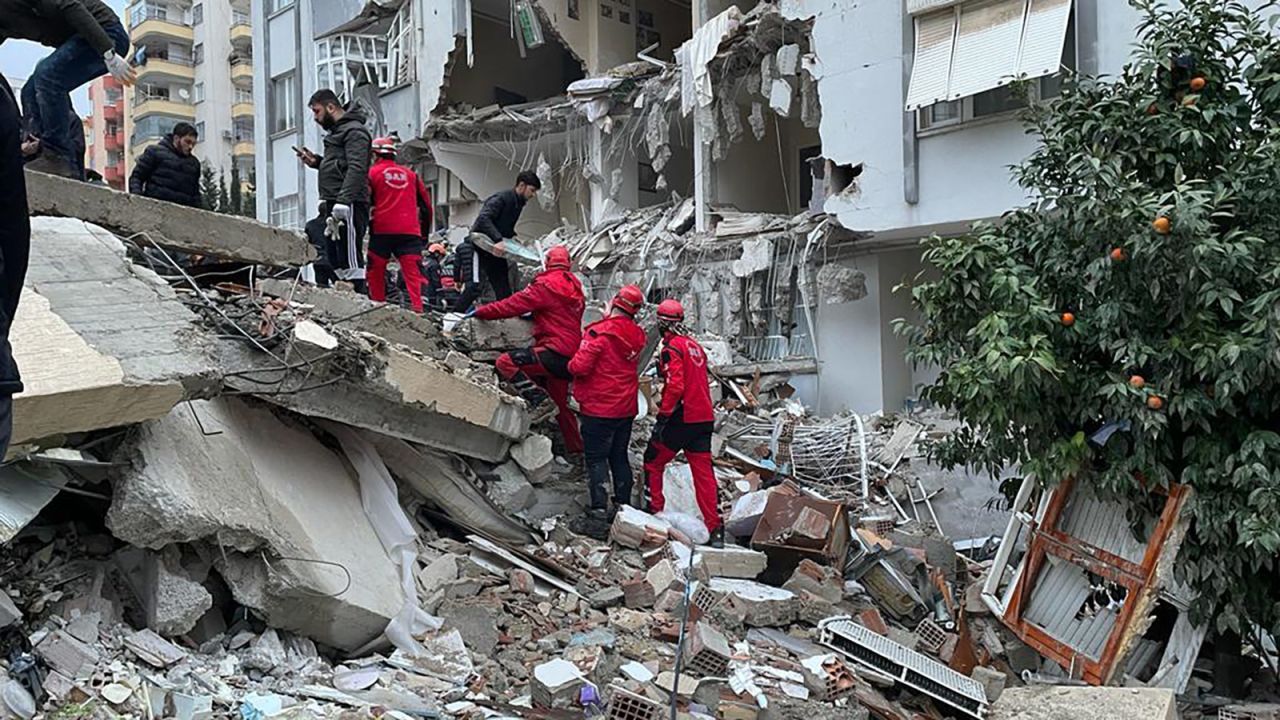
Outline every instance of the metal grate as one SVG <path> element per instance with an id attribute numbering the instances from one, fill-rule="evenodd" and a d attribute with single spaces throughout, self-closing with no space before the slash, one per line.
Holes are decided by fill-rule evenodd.
<path id="1" fill-rule="evenodd" d="M 987 706 L 985 691 L 980 683 L 953 670 L 930 658 L 879 635 L 844 616 L 825 619 L 820 624 L 820 642 L 844 654 L 857 662 L 896 678 L 899 682 L 933 697 L 976 718 L 982 718 Z"/>
<path id="2" fill-rule="evenodd" d="M 1253 705 L 1231 705 L 1220 707 L 1217 716 L 1218 720 L 1280 720 L 1280 705 L 1268 704 L 1257 704 Z"/>

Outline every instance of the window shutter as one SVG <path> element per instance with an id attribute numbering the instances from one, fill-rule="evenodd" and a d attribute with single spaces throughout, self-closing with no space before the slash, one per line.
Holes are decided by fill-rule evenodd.
<path id="1" fill-rule="evenodd" d="M 1020 77 L 1035 78 L 1055 73 L 1059 70 L 1071 9 L 1071 0 L 1031 0 L 1021 44 L 1021 55 L 1018 65 L 1018 73 Z"/>
<path id="2" fill-rule="evenodd" d="M 954 11 L 947 11 L 915 19 L 915 49 L 906 105 L 908 111 L 933 104 L 946 98 L 951 68 L 953 44 L 956 23 Z"/>
<path id="3" fill-rule="evenodd" d="M 926 13 L 946 7 L 951 7 L 961 2 L 963 0 L 906 0 L 906 9 L 908 14 L 915 15 Z"/>
<path id="4" fill-rule="evenodd" d="M 948 94 L 948 99 L 957 99 L 993 89 L 1010 82 L 1016 71 L 1024 18 L 1025 0 L 982 0 L 961 6 Z"/>

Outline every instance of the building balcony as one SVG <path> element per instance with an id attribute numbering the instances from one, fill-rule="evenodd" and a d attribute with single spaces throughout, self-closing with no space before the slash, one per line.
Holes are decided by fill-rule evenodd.
<path id="1" fill-rule="evenodd" d="M 109 151 L 122 150 L 124 142 L 123 133 L 117 132 L 118 133 L 106 134 L 103 135 L 105 148 Z"/>
<path id="2" fill-rule="evenodd" d="M 145 64 L 136 68 L 138 82 L 160 82 L 168 80 L 178 80 L 193 81 L 195 77 L 195 71 L 189 60 L 172 60 L 157 58 L 148 58 Z"/>
<path id="3" fill-rule="evenodd" d="M 244 87 L 252 87 L 253 79 L 253 66 L 252 61 L 245 59 L 236 59 L 231 62 L 231 66 L 230 73 L 232 81 L 237 85 Z"/>
<path id="4" fill-rule="evenodd" d="M 182 41 L 191 44 L 194 40 L 193 28 L 184 24 L 164 19 L 147 19 L 135 26 L 130 33 L 131 40 L 135 46 L 140 45 L 149 40 L 160 41 Z"/>
<path id="5" fill-rule="evenodd" d="M 235 143 L 233 147 L 233 157 L 253 156 L 255 152 L 254 142 L 251 140 L 243 140 Z"/>
<path id="6" fill-rule="evenodd" d="M 181 119 L 194 120 L 195 116 L 195 107 L 188 102 L 184 102 L 161 98 L 138 98 L 135 102 L 133 109 L 133 116 L 135 121 L 151 115 L 162 115 Z"/>
<path id="7" fill-rule="evenodd" d="M 252 45 L 252 26 L 246 21 L 236 21 L 230 29 L 230 40 L 234 47 L 248 50 Z"/>
<path id="8" fill-rule="evenodd" d="M 122 165 L 109 165 L 104 168 L 102 174 L 104 180 L 112 185 L 122 185 L 125 179 Z"/>
<path id="9" fill-rule="evenodd" d="M 103 105 L 102 116 L 106 121 L 119 121 L 122 114 L 122 109 L 121 104 L 106 104 L 108 105 Z"/>
<path id="10" fill-rule="evenodd" d="M 252 118 L 254 115 L 254 105 L 252 101 L 244 101 L 234 103 L 231 108 L 231 114 L 233 118 L 238 118 L 245 117 Z"/>

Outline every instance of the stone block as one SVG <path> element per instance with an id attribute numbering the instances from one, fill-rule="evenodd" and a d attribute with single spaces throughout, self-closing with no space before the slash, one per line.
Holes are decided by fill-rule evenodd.
<path id="1" fill-rule="evenodd" d="M 635 548 L 657 545 L 666 542 L 671 529 L 670 524 L 659 518 L 624 504 L 615 517 L 611 529 L 611 537 L 613 541 L 626 547 Z"/>
<path id="2" fill-rule="evenodd" d="M 531 685 L 531 696 L 535 707 L 551 709 L 567 709 L 575 706 L 579 692 L 588 682 L 576 665 L 564 659 L 557 658 L 538 665 L 533 669 Z"/>
<path id="3" fill-rule="evenodd" d="M 1005 673 L 997 669 L 977 665 L 969 675 L 983 685 L 988 702 L 994 702 L 998 701 L 1005 688 L 1008 678 Z"/>
<path id="4" fill-rule="evenodd" d="M 621 587 L 624 594 L 624 603 L 626 607 L 634 609 L 643 608 L 652 608 L 657 598 L 651 586 L 648 582 L 647 577 L 642 576 L 623 582 Z"/>
<path id="5" fill-rule="evenodd" d="M 535 434 L 527 437 L 521 441 L 512 445 L 510 452 L 512 460 L 525 474 L 529 483 L 540 485 L 549 478 L 554 459 L 554 455 L 550 438 Z"/>
<path id="6" fill-rule="evenodd" d="M 841 579 L 833 568 L 820 565 L 808 559 L 802 559 L 791 576 L 783 585 L 783 588 L 796 593 L 806 592 L 827 602 L 833 604 L 840 602 L 843 597 L 843 589 Z"/>
<path id="7" fill-rule="evenodd" d="M 649 569 L 646 574 L 646 579 L 655 597 L 661 595 L 676 585 L 680 578 L 670 560 L 664 559 Z"/>
<path id="8" fill-rule="evenodd" d="M 1078 720 L 1085 717 L 1094 720 L 1175 720 L 1179 717 L 1174 693 L 1170 689 L 1073 686 L 1029 686 L 1005 689 L 998 700 L 992 704 L 987 716 L 989 720 Z"/>
<path id="9" fill-rule="evenodd" d="M 751 537 L 754 533 L 759 522 L 763 516 L 770 492 L 765 489 L 744 494 L 735 501 L 724 522 L 725 531 L 737 537 Z"/>
<path id="10" fill-rule="evenodd" d="M 744 624 L 755 627 L 785 627 L 796 617 L 797 607 L 796 595 L 790 591 L 747 580 L 737 580 L 714 578 L 709 583 L 710 590 L 725 597 L 724 602 L 731 604 L 742 617 Z"/>
<path id="11" fill-rule="evenodd" d="M 98 652 L 92 647 L 76 639 L 66 632 L 60 630 L 49 633 L 35 648 L 35 654 L 42 658 L 52 670 L 68 678 L 76 679 L 93 668 L 99 658 Z"/>
<path id="12" fill-rule="evenodd" d="M 768 558 L 764 553 L 736 546 L 731 546 L 721 549 L 708 547 L 700 548 L 696 556 L 695 565 L 699 565 L 707 577 L 718 577 L 748 579 L 755 579 L 767 566 Z"/>
<path id="13" fill-rule="evenodd" d="M 510 514 L 516 514 L 534 505 L 536 501 L 535 489 L 516 462 L 508 462 L 496 467 L 491 476 L 491 481 L 486 488 L 488 496 L 500 508 Z"/>

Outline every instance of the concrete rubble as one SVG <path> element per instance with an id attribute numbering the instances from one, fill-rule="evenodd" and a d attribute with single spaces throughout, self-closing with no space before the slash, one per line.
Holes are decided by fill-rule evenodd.
<path id="1" fill-rule="evenodd" d="M 1194 660 L 1204 638 L 1163 608 L 1181 601 L 1171 583 L 1151 582 L 1158 619 L 1117 629 L 1141 636 L 1110 660 L 1127 687 L 1088 687 L 1096 667 L 1076 668 L 1036 645 L 1036 631 L 1003 616 L 1012 581 L 988 578 L 1034 554 L 996 535 L 970 535 L 974 511 L 948 505 L 965 487 L 926 462 L 922 443 L 951 427 L 939 413 L 818 417 L 794 401 L 789 357 L 763 361 L 734 333 L 709 335 L 717 413 L 713 455 L 728 536 L 726 548 L 698 547 L 681 528 L 698 519 L 686 465 L 668 467 L 665 514 L 621 507 L 604 542 L 575 535 L 566 521 L 583 506 L 583 470 L 557 454 L 553 420 L 531 427 L 525 403 L 501 387 L 487 361 L 528 340 L 524 321 L 446 338 L 433 318 L 279 278 L 250 284 L 176 271 L 128 237 L 162 231 L 93 201 L 51 209 L 84 213 L 118 233 L 72 218 L 35 218 L 37 236 L 60 251 L 36 254 L 19 324 L 75 385 L 54 385 L 14 330 L 29 389 L 19 400 L 15 462 L 0 470 L 0 624 L 11 681 L 0 692 L 56 718 L 402 718 L 597 717 L 656 720 L 676 709 L 681 717 L 718 719 L 1176 717 L 1175 689 L 1187 718 L 1214 716 L 1210 673 Z M 654 231 L 653 253 L 677 247 L 721 253 L 723 273 L 755 284 L 791 232 L 823 236 L 821 221 L 725 214 L 723 226 L 702 235 L 692 231 L 686 207 L 654 207 L 587 235 L 567 236 L 581 261 L 603 267 L 638 254 L 635 237 Z M 288 266 L 306 259 L 289 253 L 265 258 L 253 229 L 237 227 L 220 251 L 240 262 Z M 803 46 L 769 42 L 769 68 L 793 93 Z M 638 468 L 653 418 L 641 417 L 631 447 Z M 1258 681 L 1239 705 L 1275 702 L 1272 690 Z M 723 329 L 737 322 L 706 303 L 698 315 Z M 856 289 L 858 279 L 826 273 L 816 283 Z M 62 285 L 79 266 L 94 268 L 76 287 Z M 1037 498 L 1022 498 L 1023 522 L 1041 507 Z M 194 252 L 176 229 L 166 247 Z M 80 297 L 113 297 L 93 313 Z M 1175 536 L 1152 555 L 1173 556 Z M 1124 511 L 1091 505 L 1098 518 Z M 469 132 L 459 119 L 446 132 Z"/>

